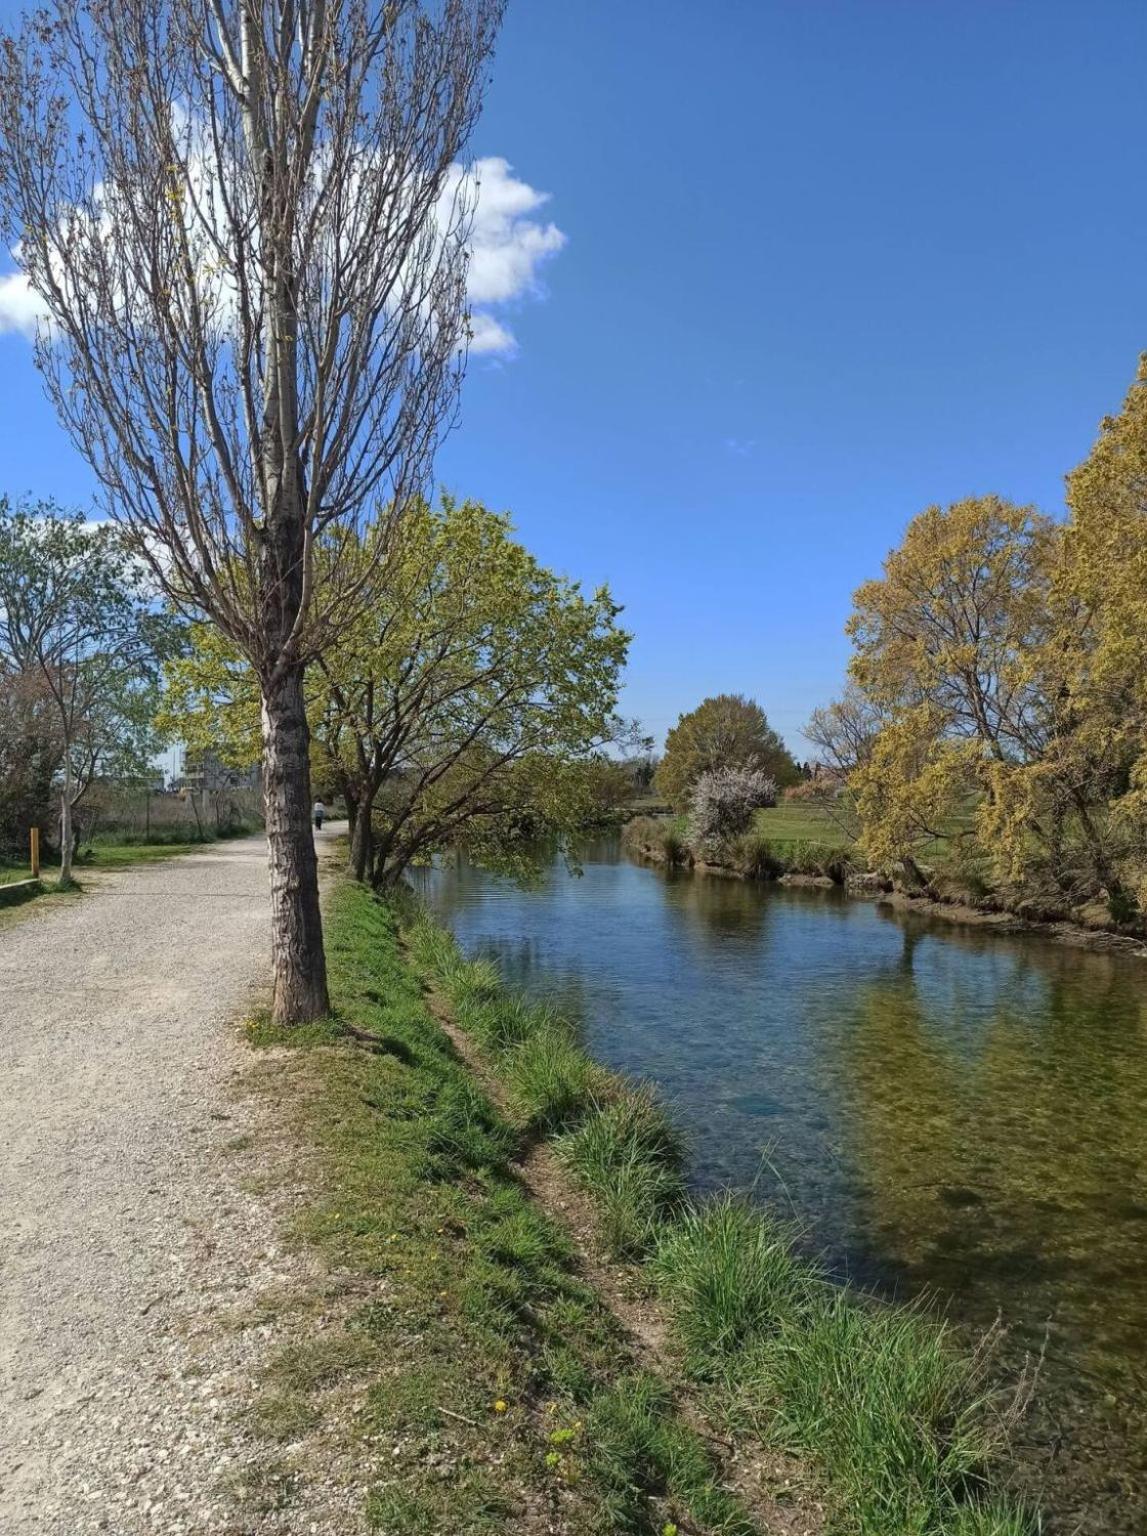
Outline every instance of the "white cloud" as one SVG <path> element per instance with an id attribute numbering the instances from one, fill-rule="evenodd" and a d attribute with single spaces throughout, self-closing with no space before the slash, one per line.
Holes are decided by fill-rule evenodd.
<path id="1" fill-rule="evenodd" d="M 443 221 L 460 189 L 473 210 L 468 295 L 472 309 L 472 354 L 510 356 L 518 349 L 515 337 L 503 318 L 494 313 L 497 308 L 541 296 L 540 267 L 566 245 L 566 236 L 554 223 L 534 217 L 549 198 L 517 177 L 504 157 L 486 157 L 467 169 L 456 166 L 443 195 Z M 0 274 L 0 333 L 11 332 L 34 337 L 38 321 L 45 317 L 44 306 L 20 272 Z"/>
<path id="2" fill-rule="evenodd" d="M 517 350 L 517 343 L 512 333 L 488 312 L 474 311 L 471 316 L 471 337 L 469 351 L 471 355 L 493 354 L 502 356 L 511 355 Z"/>
<path id="3" fill-rule="evenodd" d="M 14 331 L 34 338 L 38 320 L 44 315 L 43 305 L 38 296 L 34 294 L 23 274 L 18 272 L 0 275 L 0 334 Z"/>
<path id="4" fill-rule="evenodd" d="M 538 293 L 538 270 L 543 262 L 561 250 L 567 239 L 552 221 L 544 223 L 532 217 L 549 199 L 515 176 L 506 160 L 497 156 L 479 160 L 467 176 L 477 185 L 477 201 L 471 233 L 471 260 L 468 287 L 471 303 L 477 307 L 505 302 Z"/>

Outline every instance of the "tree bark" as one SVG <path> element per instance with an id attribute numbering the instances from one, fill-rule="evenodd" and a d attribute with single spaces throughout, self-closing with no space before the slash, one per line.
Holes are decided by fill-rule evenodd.
<path id="1" fill-rule="evenodd" d="M 263 700 L 264 785 L 272 906 L 273 1013 L 276 1024 L 295 1025 L 321 1018 L 330 1011 L 317 879 L 317 861 L 310 821 L 309 731 L 305 712 L 302 667 L 289 670 Z"/>
<path id="2" fill-rule="evenodd" d="M 374 860 L 372 814 L 372 800 L 365 796 L 359 803 L 353 826 L 351 838 L 350 867 L 354 878 L 361 883 L 367 883 L 371 878 Z"/>
<path id="3" fill-rule="evenodd" d="M 74 849 L 73 822 L 72 787 L 70 767 L 67 757 L 65 758 L 64 782 L 61 795 L 60 832 L 61 857 L 60 880 L 61 886 L 68 886 L 72 880 Z"/>

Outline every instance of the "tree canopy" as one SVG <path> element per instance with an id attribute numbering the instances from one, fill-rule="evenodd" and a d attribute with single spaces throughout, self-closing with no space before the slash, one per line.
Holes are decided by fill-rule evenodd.
<path id="1" fill-rule="evenodd" d="M 587 597 L 578 586 L 546 569 L 513 537 L 509 520 L 476 502 L 444 498 L 437 509 L 421 502 L 402 516 L 388 563 L 370 577 L 371 601 L 353 627 L 325 652 L 306 685 L 315 777 L 344 796 L 352 821 L 352 863 L 357 876 L 387 882 L 418 859 L 448 844 L 465 844 L 477 858 L 512 860 L 545 833 L 564 838 L 589 814 L 601 788 L 588 769 L 604 746 L 624 733 L 614 712 L 630 636 L 617 624 L 620 610 L 604 587 Z M 196 631 L 191 655 L 170 668 L 168 718 L 195 746 L 211 746 L 238 762 L 255 751 L 258 696 L 248 669 L 211 631 Z"/>
<path id="2" fill-rule="evenodd" d="M 143 570 L 114 526 L 86 522 L 80 512 L 67 513 L 51 503 L 14 503 L 0 497 L 0 669 L 9 706 L 44 751 L 49 743 L 54 756 L 51 772 L 59 791 L 61 831 L 61 880 L 70 880 L 74 811 L 98 775 L 143 774 L 159 743 L 154 728 L 161 666 L 179 644 L 176 626 L 146 593 Z"/>
<path id="3" fill-rule="evenodd" d="M 1103 422 L 1096 446 L 1068 481 L 1069 521 L 1061 523 L 992 495 L 924 510 L 885 562 L 884 574 L 859 588 L 848 629 L 854 645 L 847 722 L 836 704 L 813 719 L 842 759 L 852 756 L 851 782 L 866 850 L 875 864 L 887 865 L 943 841 L 956 859 L 990 884 L 1050 904 L 1080 905 L 1102 895 L 1118 918 L 1134 914 L 1147 898 L 1147 560 L 1147 372 L 1143 365 L 1121 413 Z"/>
<path id="4" fill-rule="evenodd" d="M 724 694 L 707 698 L 692 711 L 682 714 L 667 736 L 665 751 L 656 770 L 656 786 L 678 813 L 688 812 L 693 785 L 704 772 L 729 768 L 757 768 L 781 787 L 795 782 L 801 774 L 778 733 L 770 727 L 762 706 L 742 695 Z"/>

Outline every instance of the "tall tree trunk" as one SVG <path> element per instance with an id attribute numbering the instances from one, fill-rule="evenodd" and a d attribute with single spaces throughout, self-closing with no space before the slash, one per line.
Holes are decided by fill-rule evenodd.
<path id="1" fill-rule="evenodd" d="M 60 833 L 60 885 L 65 886 L 71 884 L 74 852 L 72 787 L 72 780 L 69 761 L 65 753 L 64 781 L 61 794 Z"/>
<path id="2" fill-rule="evenodd" d="M 272 913 L 272 951 L 274 986 L 274 1018 L 277 1023 L 291 1025 L 313 1021 L 330 1012 L 319 901 L 316 854 L 310 821 L 309 731 L 305 711 L 302 667 L 291 669 L 263 699 L 264 786 L 267 834 L 269 846 Z"/>
<path id="3" fill-rule="evenodd" d="M 348 789 L 347 782 L 345 776 L 340 776 L 338 783 L 339 792 L 342 796 L 347 810 L 348 828 L 350 836 L 353 842 L 354 834 L 358 812 L 358 800 L 353 790 Z"/>
<path id="4" fill-rule="evenodd" d="M 366 884 L 371 878 L 374 857 L 372 815 L 372 796 L 366 795 L 359 801 L 351 836 L 350 868 L 355 880 Z"/>

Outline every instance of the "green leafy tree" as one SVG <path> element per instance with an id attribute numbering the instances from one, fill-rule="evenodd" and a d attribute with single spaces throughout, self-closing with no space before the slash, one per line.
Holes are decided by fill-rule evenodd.
<path id="1" fill-rule="evenodd" d="M 472 501 L 444 500 L 438 509 L 416 504 L 401 520 L 386 567 L 368 576 L 371 597 L 360 619 L 322 655 L 307 684 L 315 777 L 345 798 L 352 825 L 351 867 L 358 878 L 388 884 L 414 861 L 446 846 L 465 846 L 476 859 L 522 865 L 543 835 L 563 841 L 600 812 L 605 745 L 635 736 L 616 716 L 619 681 L 630 638 L 617 622 L 620 610 L 604 587 L 590 596 L 544 567 L 513 537 L 509 520 Z M 197 748 L 209 747 L 239 765 L 255 751 L 258 693 L 244 663 L 210 630 L 196 629 L 190 655 L 170 668 L 165 724 Z"/>
<path id="2" fill-rule="evenodd" d="M 27 672 L 0 663 L 0 849 L 9 854 L 23 854 L 27 848 L 27 833 L 32 826 L 46 829 L 50 817 L 54 783 L 61 758 L 60 735 L 52 699 L 38 671 Z"/>
<path id="3" fill-rule="evenodd" d="M 665 751 L 656 769 L 656 787 L 679 813 L 688 812 L 692 788 L 703 772 L 731 768 L 756 768 L 773 779 L 780 788 L 798 781 L 801 773 L 777 732 L 770 727 L 762 706 L 742 695 L 724 694 L 705 699 L 696 709 L 682 715 L 667 735 Z"/>
<path id="4" fill-rule="evenodd" d="M 141 774 L 159 744 L 153 726 L 162 663 L 179 642 L 176 627 L 145 595 L 142 572 L 114 527 L 86 523 L 81 514 L 63 512 L 52 503 L 18 504 L 0 497 L 0 670 L 35 680 L 57 732 L 62 885 L 71 882 L 76 809 L 97 776 Z"/>
<path id="5" fill-rule="evenodd" d="M 1061 535 L 1053 523 L 1032 509 L 991 496 L 928 508 L 911 521 L 901 545 L 887 556 L 882 576 L 859 587 L 847 629 L 856 650 L 849 671 L 880 728 L 857 755 L 851 779 L 869 856 L 880 865 L 910 857 L 922 843 L 947 835 L 975 836 L 969 809 L 979 802 L 990 781 L 989 764 L 1002 768 L 1039 759 L 1047 739 L 1046 695 L 1030 663 L 1045 634 L 1052 572 Z"/>

